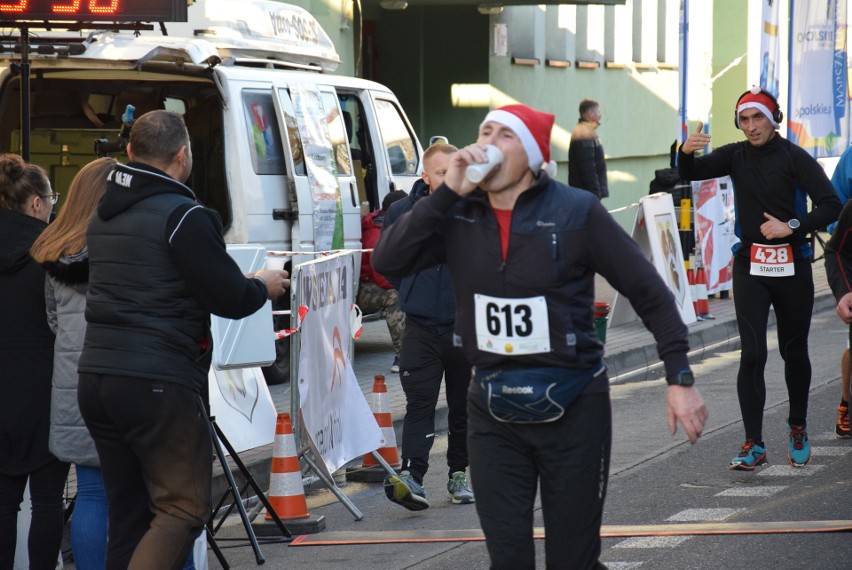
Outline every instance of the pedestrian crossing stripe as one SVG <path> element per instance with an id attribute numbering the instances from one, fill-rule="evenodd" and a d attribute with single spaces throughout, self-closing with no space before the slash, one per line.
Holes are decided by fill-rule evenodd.
<path id="1" fill-rule="evenodd" d="M 606 538 L 649 536 L 718 535 L 737 534 L 817 533 L 840 532 L 852 532 L 852 520 L 817 520 L 813 521 L 726 522 L 716 522 L 645 525 L 604 525 L 601 529 L 601 537 Z M 295 546 L 367 545 L 372 544 L 485 541 L 482 529 L 459 529 L 455 530 L 370 531 L 340 531 L 297 536 L 289 545 Z M 544 527 L 534 527 L 533 534 L 534 539 L 544 539 Z"/>

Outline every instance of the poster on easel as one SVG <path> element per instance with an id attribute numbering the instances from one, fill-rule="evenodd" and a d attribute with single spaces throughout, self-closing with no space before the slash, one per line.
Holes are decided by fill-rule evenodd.
<path id="1" fill-rule="evenodd" d="M 238 453 L 273 443 L 276 427 L 277 411 L 260 367 L 217 370 L 211 366 L 208 379 L 208 390 L 210 401 L 211 414 L 230 443 Z"/>
<path id="2" fill-rule="evenodd" d="M 298 363 L 298 391 L 304 427 L 302 435 L 310 438 L 314 449 L 331 474 L 350 461 L 385 446 L 384 437 L 354 373 L 351 362 L 351 337 L 350 314 L 353 297 L 354 256 L 350 253 L 338 253 L 298 265 L 294 268 L 295 296 L 294 306 L 306 307 L 307 311 L 301 322 Z"/>
<path id="3" fill-rule="evenodd" d="M 683 254 L 678 234 L 678 225 L 671 194 L 667 193 L 658 193 L 641 198 L 631 235 L 650 262 L 654 265 L 668 288 L 672 293 L 684 324 L 696 323 L 696 317 L 686 273 Z M 621 325 L 636 321 L 638 317 L 627 299 L 617 292 L 614 300 L 610 318 L 610 326 Z"/>
<path id="4" fill-rule="evenodd" d="M 213 340 L 213 352 L 212 365 L 208 373 L 208 392 L 211 415 L 216 418 L 217 424 L 237 453 L 272 443 L 274 438 L 277 415 L 276 409 L 267 385 L 259 367 L 271 364 L 275 358 L 275 341 L 271 305 L 268 300 L 257 312 L 242 319 L 233 320 L 213 315 L 211 322 L 211 333 Z M 237 264 L 243 274 L 252 274 L 266 266 L 267 250 L 259 244 L 227 244 L 227 251 Z"/>
<path id="5" fill-rule="evenodd" d="M 740 241 L 735 234 L 734 188 L 730 177 L 726 176 L 721 178 L 692 182 L 692 190 L 695 201 L 695 217 L 696 249 L 700 252 L 706 279 L 707 293 L 711 294 L 732 289 L 733 277 L 733 256 L 732 247 Z"/>

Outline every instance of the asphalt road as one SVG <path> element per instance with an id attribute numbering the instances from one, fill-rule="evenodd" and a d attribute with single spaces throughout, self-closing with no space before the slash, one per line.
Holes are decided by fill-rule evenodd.
<path id="1" fill-rule="evenodd" d="M 743 437 L 735 386 L 738 351 L 716 354 L 695 367 L 697 382 L 711 413 L 705 435 L 692 447 L 680 433 L 673 437 L 666 430 L 664 411 L 664 381 L 658 380 L 613 385 L 614 439 L 611 474 L 604 520 L 605 525 L 665 524 L 706 521 L 745 522 L 833 520 L 851 520 L 852 440 L 834 440 L 833 429 L 839 392 L 839 356 L 845 344 L 845 329 L 831 310 L 814 316 L 811 335 L 812 381 L 809 425 L 814 454 L 811 464 L 800 470 L 787 466 L 785 421 L 788 409 L 781 362 L 772 329 L 767 377 L 768 395 L 764 425 L 769 464 L 752 473 L 727 470 L 727 461 L 739 450 Z M 602 559 L 611 569 L 711 569 L 737 567 L 784 569 L 852 569 L 850 533 L 714 535 L 604 539 Z M 474 507 L 450 505 L 445 493 L 445 437 L 438 437 L 435 445 L 425 487 L 433 508 L 414 514 L 386 500 L 379 484 L 338 484 L 365 515 L 359 522 L 320 485 L 308 488 L 310 512 L 326 516 L 327 532 L 356 531 L 475 529 L 479 527 Z M 368 568 L 399 569 L 488 568 L 488 557 L 482 542 L 293 547 L 269 542 L 261 544 L 266 568 Z M 229 520 L 218 539 L 232 568 L 251 568 L 257 565 L 239 520 Z M 538 566 L 544 568 L 543 541 L 537 541 Z M 211 553 L 210 568 L 221 567 Z"/>

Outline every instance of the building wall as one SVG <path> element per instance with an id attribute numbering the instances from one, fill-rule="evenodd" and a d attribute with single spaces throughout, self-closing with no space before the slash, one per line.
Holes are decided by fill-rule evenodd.
<path id="1" fill-rule="evenodd" d="M 721 72 L 735 60 L 747 53 L 749 20 L 741 2 L 734 0 L 714 0 L 713 16 L 712 59 L 712 73 L 714 77 Z M 748 73 L 747 59 L 743 57 L 738 64 L 725 71 L 712 85 L 712 116 L 711 131 L 714 148 L 743 139 L 742 133 L 736 127 L 734 122 L 736 99 L 750 86 L 747 79 Z"/>
<path id="2" fill-rule="evenodd" d="M 600 101 L 604 120 L 598 131 L 607 156 L 611 197 L 604 204 L 611 210 L 632 204 L 647 193 L 655 170 L 669 167 L 669 148 L 679 134 L 677 114 L 679 81 L 678 24 L 680 0 L 628 0 L 621 6 L 536 5 L 507 7 L 498 15 L 481 15 L 474 6 L 413 6 L 398 12 L 367 6 L 363 19 L 374 53 L 364 75 L 388 86 L 396 93 L 424 146 L 432 135 L 446 135 L 452 143 L 460 146 L 474 142 L 478 126 L 488 109 L 512 102 L 522 102 L 557 115 L 552 150 L 558 165 L 557 180 L 567 181 L 567 155 L 570 133 L 578 118 L 578 105 L 584 97 Z M 746 51 L 746 18 L 730 18 L 743 10 L 737 0 L 709 0 L 700 3 L 702 22 L 693 23 L 695 49 L 689 57 L 698 59 L 689 72 L 700 76 L 692 81 L 691 93 L 703 96 L 688 114 L 692 129 L 699 118 L 711 126 L 715 146 L 738 137 L 730 118 L 731 100 L 744 90 L 746 62 L 729 70 L 712 85 L 704 75 L 718 71 Z M 338 73 L 351 74 L 359 70 L 357 59 L 359 21 L 351 0 L 289 0 L 313 12 L 337 46 L 343 62 Z M 632 229 L 635 208 L 615 215 L 625 229 Z M 506 29 L 506 52 L 495 53 L 499 27 Z"/>
<path id="3" fill-rule="evenodd" d="M 488 58 L 488 17 L 479 14 L 473 6 L 440 6 L 436 7 L 410 7 L 404 11 L 380 11 L 376 16 L 377 46 L 375 75 L 371 78 L 390 87 L 400 100 L 422 144 L 427 145 L 430 137 L 436 135 L 446 136 L 453 145 L 462 146 L 475 141 L 478 126 L 488 109 L 455 106 L 452 99 L 452 85 L 462 83 L 487 84 L 489 75 Z"/>
<path id="4" fill-rule="evenodd" d="M 356 47 L 358 35 L 357 25 L 354 19 L 354 8 L 352 0 L 277 0 L 304 8 L 314 16 L 331 39 L 341 59 L 341 64 L 337 70 L 337 74 L 350 76 L 355 74 L 356 54 Z"/>
<path id="5" fill-rule="evenodd" d="M 606 153 L 609 175 L 610 197 L 603 204 L 611 210 L 634 203 L 647 193 L 655 170 L 669 167 L 669 150 L 677 135 L 678 77 L 677 62 L 677 5 L 667 2 L 627 0 L 626 5 L 617 7 L 531 6 L 506 8 L 502 14 L 492 17 L 492 36 L 495 23 L 508 26 L 508 55 L 494 55 L 494 42 L 490 44 L 490 81 L 493 106 L 513 102 L 522 102 L 557 115 L 552 141 L 553 158 L 558 162 L 557 179 L 567 183 L 567 157 L 570 133 L 578 119 L 578 105 L 583 98 L 600 101 L 603 117 L 598 133 Z M 620 224 L 629 231 L 634 221 L 635 209 L 615 214 Z M 568 61 L 569 67 L 556 67 L 554 61 Z"/>

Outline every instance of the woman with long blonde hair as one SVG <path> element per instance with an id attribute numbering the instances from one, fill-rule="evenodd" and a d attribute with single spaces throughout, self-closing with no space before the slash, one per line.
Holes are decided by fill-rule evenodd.
<path id="1" fill-rule="evenodd" d="M 77 402 L 77 363 L 84 339 L 86 324 L 84 315 L 88 282 L 88 259 L 86 235 L 89 224 L 106 189 L 107 176 L 117 162 L 111 158 L 100 158 L 83 167 L 71 182 L 67 198 L 57 218 L 37 239 L 31 249 L 31 256 L 47 269 L 45 293 L 48 322 L 55 335 L 49 444 L 50 451 L 61 460 L 75 464 L 77 479 L 77 493 L 71 524 L 71 544 L 76 567 L 82 570 L 105 568 L 107 539 L 108 503 L 94 443 L 82 419 Z"/>

